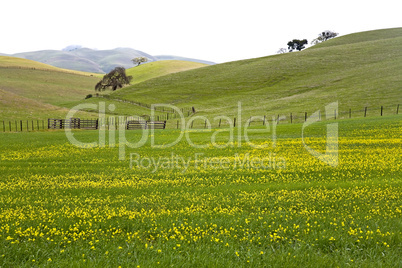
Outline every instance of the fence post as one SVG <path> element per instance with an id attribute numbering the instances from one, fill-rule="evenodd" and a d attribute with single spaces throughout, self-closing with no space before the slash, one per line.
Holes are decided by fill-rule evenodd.
<path id="1" fill-rule="evenodd" d="M 265 125 L 266 121 L 266 116 L 264 115 L 263 121 L 263 125 Z"/>
<path id="2" fill-rule="evenodd" d="M 9 125 L 10 133 L 12 131 L 11 128 L 11 121 L 9 121 Z"/>
<path id="3" fill-rule="evenodd" d="M 5 132 L 5 122 L 3 120 L 3 132 Z"/>
<path id="4" fill-rule="evenodd" d="M 336 108 L 334 111 L 334 118 L 336 121 L 337 117 Z"/>
<path id="5" fill-rule="evenodd" d="M 365 107 L 364 113 L 364 117 L 366 117 L 367 111 L 367 107 Z"/>
<path id="6" fill-rule="evenodd" d="M 22 124 L 23 126 L 22 120 L 20 120 L 20 125 L 21 131 L 22 133 Z"/>
<path id="7" fill-rule="evenodd" d="M 383 116 L 383 106 L 381 106 L 381 116 Z"/>
<path id="8" fill-rule="evenodd" d="M 307 119 L 307 112 L 305 112 L 305 123 Z"/>
<path id="9" fill-rule="evenodd" d="M 237 126 L 236 125 L 236 118 L 234 118 L 234 123 L 233 127 Z"/>
<path id="10" fill-rule="evenodd" d="M 221 120 L 220 118 L 219 125 L 219 129 L 221 125 Z"/>
<path id="11" fill-rule="evenodd" d="M 292 125 L 292 120 L 293 122 L 292 117 L 292 113 L 290 113 L 290 120 Z"/>
<path id="12" fill-rule="evenodd" d="M 351 107 L 349 110 L 349 118 L 351 118 Z"/>
<path id="13" fill-rule="evenodd" d="M 399 103 L 397 106 L 396 114 L 398 115 L 399 109 Z"/>

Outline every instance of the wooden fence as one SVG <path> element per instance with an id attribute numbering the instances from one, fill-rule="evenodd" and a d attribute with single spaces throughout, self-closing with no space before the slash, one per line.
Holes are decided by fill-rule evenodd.
<path id="1" fill-rule="evenodd" d="M 130 104 L 150 109 L 164 113 L 166 113 L 166 117 L 168 117 L 164 119 L 168 120 L 169 118 L 169 114 L 171 114 L 169 119 L 175 118 L 179 117 L 178 116 L 177 110 L 172 108 L 166 107 L 162 105 L 160 106 L 153 106 L 149 104 L 143 103 L 136 101 L 122 99 L 114 98 L 108 95 L 101 95 L 97 93 L 93 95 L 93 97 L 98 98 L 102 98 L 107 99 L 112 101 L 116 101 Z M 194 107 L 187 107 L 183 108 L 178 108 L 183 115 L 187 115 L 188 116 L 195 113 L 196 111 Z"/>
<path id="2" fill-rule="evenodd" d="M 350 109 L 342 111 L 335 109 L 332 111 L 328 111 L 328 114 L 322 114 L 319 111 L 316 115 L 305 112 L 299 112 L 295 113 L 270 115 L 258 116 L 243 118 L 242 122 L 238 122 L 238 118 L 234 117 L 229 120 L 212 120 L 198 119 L 193 121 L 185 127 L 192 129 L 205 129 L 209 127 L 214 128 L 237 126 L 241 123 L 243 127 L 246 122 L 248 126 L 254 125 L 252 126 L 265 125 L 274 122 L 277 124 L 286 124 L 303 123 L 309 118 L 318 120 L 316 121 L 345 119 L 367 117 L 372 116 L 399 115 L 400 104 L 393 106 L 365 107 L 361 109 L 354 110 Z M 180 121 L 178 120 L 170 120 L 167 128 L 181 128 Z"/>
<path id="3" fill-rule="evenodd" d="M 99 125 L 99 119 L 85 119 L 75 118 L 72 118 L 68 119 L 48 119 L 48 129 L 98 129 Z"/>
<path id="4" fill-rule="evenodd" d="M 10 132 L 37 131 L 51 129 L 63 129 L 67 127 L 74 129 L 97 129 L 101 127 L 108 129 L 114 128 L 117 129 L 121 127 L 126 128 L 127 122 L 131 120 L 144 121 L 144 118 L 142 117 L 110 117 L 99 119 L 83 119 L 73 118 L 69 120 L 61 119 L 35 120 L 4 120 L 0 121 L 0 131 L 5 132 Z M 334 110 L 330 119 L 325 116 L 318 112 L 318 120 L 338 119 L 357 118 L 375 116 L 398 115 L 400 110 L 400 104 L 393 106 L 365 107 L 361 109 L 354 110 L 350 109 L 342 111 Z M 303 123 L 312 115 L 306 112 L 299 112 L 297 113 L 290 113 L 287 115 L 281 114 L 266 116 L 243 118 L 243 125 L 247 119 L 248 125 L 264 125 L 270 122 L 274 121 L 280 124 L 287 123 Z M 174 120 L 174 116 L 159 116 L 156 118 L 148 118 L 145 121 L 157 122 L 165 122 L 164 128 L 181 129 L 180 120 Z M 185 127 L 194 128 L 208 128 L 208 122 L 200 120 L 193 120 L 190 125 Z M 228 127 L 230 122 L 220 119 L 217 121 L 210 120 L 211 127 Z M 233 118 L 230 123 L 234 126 L 238 125 L 237 119 Z"/>
<path id="5" fill-rule="evenodd" d="M 165 129 L 166 125 L 166 121 L 145 121 L 131 120 L 126 122 L 126 128 L 127 130 L 140 129 Z"/>

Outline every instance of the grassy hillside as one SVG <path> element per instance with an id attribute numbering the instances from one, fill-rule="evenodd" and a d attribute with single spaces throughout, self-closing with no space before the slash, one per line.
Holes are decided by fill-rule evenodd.
<path id="1" fill-rule="evenodd" d="M 169 74 L 198 68 L 208 66 L 207 64 L 192 62 L 188 61 L 170 60 L 165 60 L 161 61 L 152 62 L 131 68 L 126 70 L 126 74 L 133 76 L 132 84 L 138 83 L 157 77 Z"/>
<path id="2" fill-rule="evenodd" d="M 110 94 L 111 100 L 99 99 L 84 100 L 85 95 L 94 93 L 93 87 L 99 80 L 99 75 L 71 71 L 24 59 L 0 56 L 0 88 L 3 98 L 1 117 L 10 116 L 19 120 L 28 115 L 40 119 L 45 119 L 51 115 L 59 117 L 68 109 L 80 103 L 93 103 L 104 101 L 108 104 L 114 104 L 116 108 L 111 115 L 149 115 L 151 110 L 115 100 L 119 99 L 150 104 L 157 103 L 168 103 L 183 107 L 195 107 L 198 114 L 212 117 L 218 115 L 237 116 L 238 101 L 242 103 L 243 120 L 256 115 L 261 116 L 286 115 L 288 120 L 291 112 L 294 117 L 303 117 L 305 112 L 309 114 L 319 109 L 323 110 L 327 104 L 338 100 L 340 112 L 352 110 L 352 114 L 362 116 L 364 107 L 369 107 L 369 113 L 379 114 L 380 105 L 385 107 L 385 114 L 395 113 L 397 103 L 402 105 L 402 74 L 402 54 L 399 49 L 402 44 L 402 28 L 397 28 L 358 33 L 339 37 L 317 45 L 303 51 L 208 66 L 199 63 L 180 61 L 164 61 L 152 62 L 128 69 L 127 74 L 134 76 L 133 85 L 112 93 L 106 92 L 102 94 Z M 26 103 L 26 105 L 15 105 L 11 103 Z"/>
<path id="3" fill-rule="evenodd" d="M 158 55 L 154 57 L 159 61 L 169 60 L 173 60 L 188 61 L 202 63 L 208 65 L 213 65 L 217 63 L 213 62 L 204 60 L 190 58 L 177 56 L 171 55 Z"/>
<path id="4" fill-rule="evenodd" d="M 86 95 L 94 92 L 94 86 L 100 78 L 93 75 L 93 74 L 63 69 L 37 62 L 29 60 L 11 57 L 4 57 L 0 56 L 0 83 L 1 101 L 0 116 L 2 120 L 24 119 L 28 117 L 34 119 L 45 119 L 49 117 L 64 117 L 68 111 L 67 107 L 69 102 L 80 101 L 84 99 Z M 85 113 L 83 115 L 89 116 L 91 114 Z"/>
<path id="5" fill-rule="evenodd" d="M 38 120 L 45 120 L 48 118 L 64 118 L 70 109 L 62 107 L 45 103 L 32 99 L 20 96 L 11 92 L 0 89 L 0 121 L 27 120 Z M 86 112 L 77 112 L 76 115 L 78 117 L 92 117 L 96 115 Z"/>
<path id="6" fill-rule="evenodd" d="M 139 116 L 150 114 L 150 110 L 140 106 L 102 98 L 98 98 L 84 99 L 87 94 L 94 94 L 94 86 L 99 80 L 101 75 L 63 69 L 30 60 L 12 57 L 0 57 L 0 93 L 1 99 L 0 116 L 0 120 L 46 119 L 50 117 L 61 118 L 65 117 L 69 109 L 79 104 L 97 104 L 104 101 L 107 108 L 111 103 L 116 107 L 114 111 L 106 110 L 110 115 Z M 171 73 L 205 66 L 205 64 L 190 62 L 171 60 L 173 61 L 160 61 L 143 65 L 127 70 L 129 74 L 134 76 L 134 83 Z M 76 114 L 77 116 L 86 117 L 93 117 L 98 116 L 97 110 L 92 113 L 84 112 Z M 167 113 L 157 112 L 154 114 L 161 116 Z M 101 94 L 109 94 L 107 91 Z"/>
<path id="7" fill-rule="evenodd" d="M 292 112 L 313 112 L 334 101 L 339 101 L 339 109 L 344 110 L 351 108 L 360 110 L 367 106 L 371 107 L 395 105 L 402 102 L 402 75 L 400 71 L 402 67 L 402 54 L 400 48 L 402 44 L 402 28 L 357 33 L 336 38 L 303 51 L 241 61 L 226 63 L 164 76 L 143 82 L 113 93 L 114 97 L 134 100 L 147 103 L 169 103 L 181 106 L 194 106 L 204 115 L 236 115 L 236 109 L 238 101 L 242 102 L 243 112 L 246 116 L 253 115 L 288 114 Z"/>
<path id="8" fill-rule="evenodd" d="M 66 69 L 55 67 L 51 65 L 45 64 L 37 61 L 26 59 L 16 57 L 6 56 L 1 56 L 0 54 L 0 68 L 4 69 L 7 68 L 33 69 L 37 69 L 50 71 L 54 71 L 66 73 L 75 74 L 86 76 L 99 76 L 98 74 L 79 71 L 78 71 L 71 69 Z"/>

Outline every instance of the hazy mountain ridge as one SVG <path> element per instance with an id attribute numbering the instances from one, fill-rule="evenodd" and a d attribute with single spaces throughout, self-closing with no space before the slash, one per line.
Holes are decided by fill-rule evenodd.
<path id="1" fill-rule="evenodd" d="M 130 48 L 118 48 L 107 50 L 99 50 L 81 47 L 79 46 L 70 46 L 62 50 L 46 50 L 9 54 L 0 53 L 0 55 L 28 59 L 51 65 L 56 67 L 94 73 L 106 73 L 118 66 L 121 66 L 125 68 L 130 68 L 134 66 L 131 60 L 136 57 L 147 57 L 149 62 L 161 60 L 183 60 L 203 63 L 208 64 L 215 64 L 212 62 L 176 56 L 153 56 L 144 52 Z"/>
<path id="2" fill-rule="evenodd" d="M 167 55 L 158 55 L 154 57 L 158 60 L 174 60 L 189 61 L 201 63 L 209 65 L 213 65 L 217 63 L 215 63 L 210 61 L 194 59 L 190 58 L 177 56 Z"/>

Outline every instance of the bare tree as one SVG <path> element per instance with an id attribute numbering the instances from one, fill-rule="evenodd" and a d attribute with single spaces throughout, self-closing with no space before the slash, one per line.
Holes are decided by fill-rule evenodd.
<path id="1" fill-rule="evenodd" d="M 287 53 L 287 49 L 285 48 L 280 48 L 277 52 L 277 54 L 282 54 Z"/>

